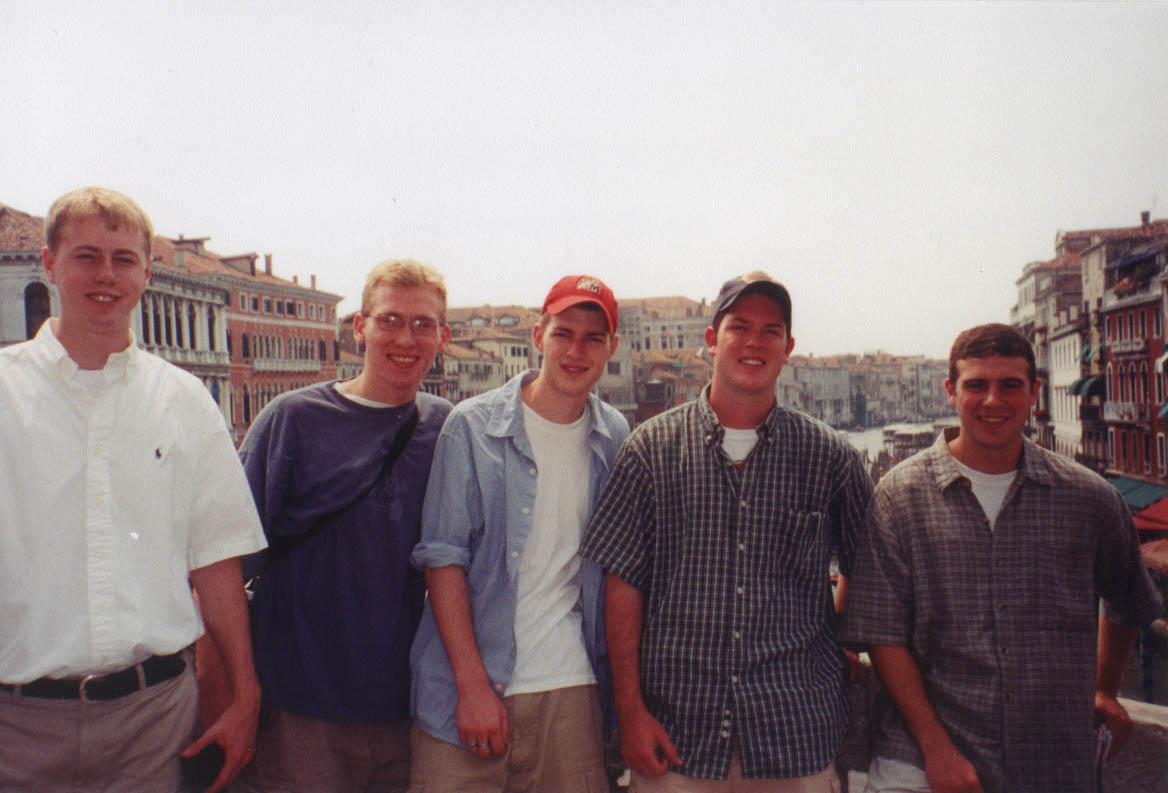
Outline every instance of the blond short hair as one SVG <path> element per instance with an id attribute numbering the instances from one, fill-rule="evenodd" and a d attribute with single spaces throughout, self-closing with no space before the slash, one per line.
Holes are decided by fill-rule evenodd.
<path id="1" fill-rule="evenodd" d="M 392 287 L 430 287 L 439 295 L 441 306 L 441 321 L 445 323 L 446 307 L 446 291 L 444 279 L 436 270 L 429 266 L 413 260 L 386 260 L 376 265 L 368 274 L 362 294 L 361 314 L 366 315 L 371 311 L 374 291 L 381 286 Z"/>
<path id="2" fill-rule="evenodd" d="M 80 218 L 97 217 L 112 230 L 124 226 L 138 229 L 142 235 L 146 263 L 150 261 L 152 249 L 153 226 L 145 211 L 131 198 L 117 191 L 106 188 L 90 186 L 71 191 L 54 201 L 45 220 L 45 245 L 55 253 L 65 226 L 69 221 Z"/>

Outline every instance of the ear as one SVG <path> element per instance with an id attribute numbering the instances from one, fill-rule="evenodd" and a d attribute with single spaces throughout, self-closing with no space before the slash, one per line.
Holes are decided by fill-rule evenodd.
<path id="1" fill-rule="evenodd" d="M 944 385 L 948 401 L 949 401 L 950 405 L 956 408 L 956 388 L 954 383 L 950 380 L 946 378 Z"/>
<path id="2" fill-rule="evenodd" d="M 707 326 L 704 333 L 704 337 L 707 348 L 707 352 L 712 356 L 716 354 L 717 330 L 712 326 Z"/>
<path id="3" fill-rule="evenodd" d="M 1036 378 L 1031 385 L 1030 404 L 1032 406 L 1036 404 L 1040 391 L 1042 383 L 1040 379 Z"/>
<path id="4" fill-rule="evenodd" d="M 365 342 L 364 335 L 365 318 L 360 311 L 353 315 L 353 333 L 355 341 L 362 344 Z M 446 327 L 447 337 L 449 334 L 449 329 Z"/>
<path id="5" fill-rule="evenodd" d="M 42 265 L 48 277 L 50 283 L 56 284 L 55 267 L 55 256 L 52 250 L 47 246 L 42 248 L 41 256 Z"/>
<path id="6" fill-rule="evenodd" d="M 795 340 L 793 337 L 789 337 L 786 345 L 784 358 L 789 358 L 793 350 L 795 344 Z"/>
<path id="7" fill-rule="evenodd" d="M 440 326 L 439 333 L 439 341 L 437 349 L 440 352 L 444 352 L 450 340 L 451 332 L 450 327 L 444 323 Z"/>
<path id="8" fill-rule="evenodd" d="M 538 321 L 532 328 L 532 336 L 533 344 L 537 351 L 543 353 L 542 340 L 544 328 L 543 328 Z"/>

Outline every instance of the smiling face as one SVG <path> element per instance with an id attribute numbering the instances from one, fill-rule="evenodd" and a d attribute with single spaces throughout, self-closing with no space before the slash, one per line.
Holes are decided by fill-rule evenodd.
<path id="1" fill-rule="evenodd" d="M 736 300 L 723 316 L 717 327 L 706 328 L 706 341 L 709 353 L 714 357 L 713 380 L 711 386 L 711 403 L 715 405 L 746 402 L 768 408 L 774 399 L 775 383 L 794 346 L 794 339 L 789 336 L 780 306 L 768 296 L 758 293 L 748 293 Z"/>
<path id="2" fill-rule="evenodd" d="M 608 360 L 615 350 L 618 342 L 616 336 L 609 334 L 606 316 L 602 311 L 590 305 L 576 305 L 550 317 L 545 325 L 537 325 L 533 330 L 533 344 L 543 355 L 536 389 L 545 398 L 550 397 L 570 403 L 582 410 L 588 394 L 604 372 Z M 541 404 L 534 407 L 540 412 Z"/>
<path id="3" fill-rule="evenodd" d="M 443 321 L 442 300 L 434 288 L 427 286 L 406 287 L 398 286 L 378 286 L 371 293 L 368 316 L 360 313 L 354 316 L 354 336 L 357 341 L 365 344 L 365 368 L 360 378 L 359 395 L 388 404 L 403 404 L 414 398 L 423 378 L 432 365 L 436 353 L 444 348 L 449 339 L 450 329 Z M 390 323 L 391 316 L 402 321 Z"/>
<path id="4" fill-rule="evenodd" d="M 960 434 L 948 444 L 957 461 L 984 473 L 1006 473 L 1017 468 L 1022 446 L 1023 430 L 1031 408 L 1037 399 L 1040 381 L 1030 379 L 1028 363 L 1024 358 L 995 355 L 982 358 L 964 358 L 956 361 L 957 381 L 947 380 L 945 385 L 950 403 L 957 411 L 960 423 Z"/>
<path id="5" fill-rule="evenodd" d="M 60 316 L 55 328 L 57 337 L 78 365 L 87 369 L 101 368 L 110 354 L 125 349 L 131 342 L 130 326 L 132 314 L 145 290 L 150 270 L 141 229 L 124 224 L 111 228 L 97 215 L 80 215 L 67 221 L 58 236 L 54 247 L 42 249 L 42 262 L 50 281 L 57 287 L 60 303 Z"/>

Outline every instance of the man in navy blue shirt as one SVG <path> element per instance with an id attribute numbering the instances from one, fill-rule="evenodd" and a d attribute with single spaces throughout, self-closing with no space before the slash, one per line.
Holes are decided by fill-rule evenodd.
<path id="1" fill-rule="evenodd" d="M 353 327 L 356 340 L 365 345 L 364 370 L 355 380 L 317 384 L 279 396 L 260 413 L 239 450 L 270 547 L 261 563 L 254 604 L 255 652 L 263 704 L 256 759 L 241 778 L 241 788 L 254 791 L 405 791 L 409 770 L 409 649 L 420 618 L 424 597 L 422 577 L 409 566 L 409 553 L 418 539 L 423 495 L 438 433 L 452 405 L 446 400 L 418 391 L 421 381 L 448 339 L 443 278 L 430 268 L 409 260 L 382 262 L 369 274 Z"/>

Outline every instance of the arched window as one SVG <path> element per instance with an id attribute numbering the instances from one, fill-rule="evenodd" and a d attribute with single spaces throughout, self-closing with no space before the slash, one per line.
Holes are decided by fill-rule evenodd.
<path id="1" fill-rule="evenodd" d="M 251 418 L 251 403 L 249 393 L 247 386 L 243 386 L 243 424 L 250 424 Z"/>
<path id="2" fill-rule="evenodd" d="M 189 303 L 188 306 L 188 347 L 192 349 L 196 349 L 196 310 L 193 303 Z"/>
<path id="3" fill-rule="evenodd" d="M 1118 389 L 1112 364 L 1108 362 L 1106 369 L 1106 384 L 1107 388 L 1106 399 L 1109 401 L 1118 401 Z"/>
<path id="4" fill-rule="evenodd" d="M 215 352 L 216 348 L 215 315 L 213 306 L 207 306 L 207 329 L 208 349 Z"/>
<path id="5" fill-rule="evenodd" d="M 319 359 L 322 363 L 326 361 L 327 357 L 327 349 L 325 341 L 321 339 L 318 344 L 319 355 Z"/>
<path id="6" fill-rule="evenodd" d="M 250 356 L 249 338 L 247 334 L 243 333 L 241 336 L 241 359 L 247 360 Z M 245 391 L 245 405 L 246 403 L 246 389 Z"/>
<path id="7" fill-rule="evenodd" d="M 1140 376 L 1141 378 L 1141 397 L 1143 402 L 1149 402 L 1149 385 L 1147 364 L 1145 361 L 1141 366 Z"/>
<path id="8" fill-rule="evenodd" d="M 26 340 L 34 337 L 44 322 L 51 314 L 51 307 L 49 290 L 45 285 L 39 282 L 32 282 L 24 290 L 26 330 Z"/>
<path id="9" fill-rule="evenodd" d="M 141 320 L 140 324 L 142 331 L 140 341 L 145 345 L 151 345 L 151 330 L 150 317 L 148 309 L 149 304 L 147 296 L 143 295 L 140 301 L 140 312 Z"/>

